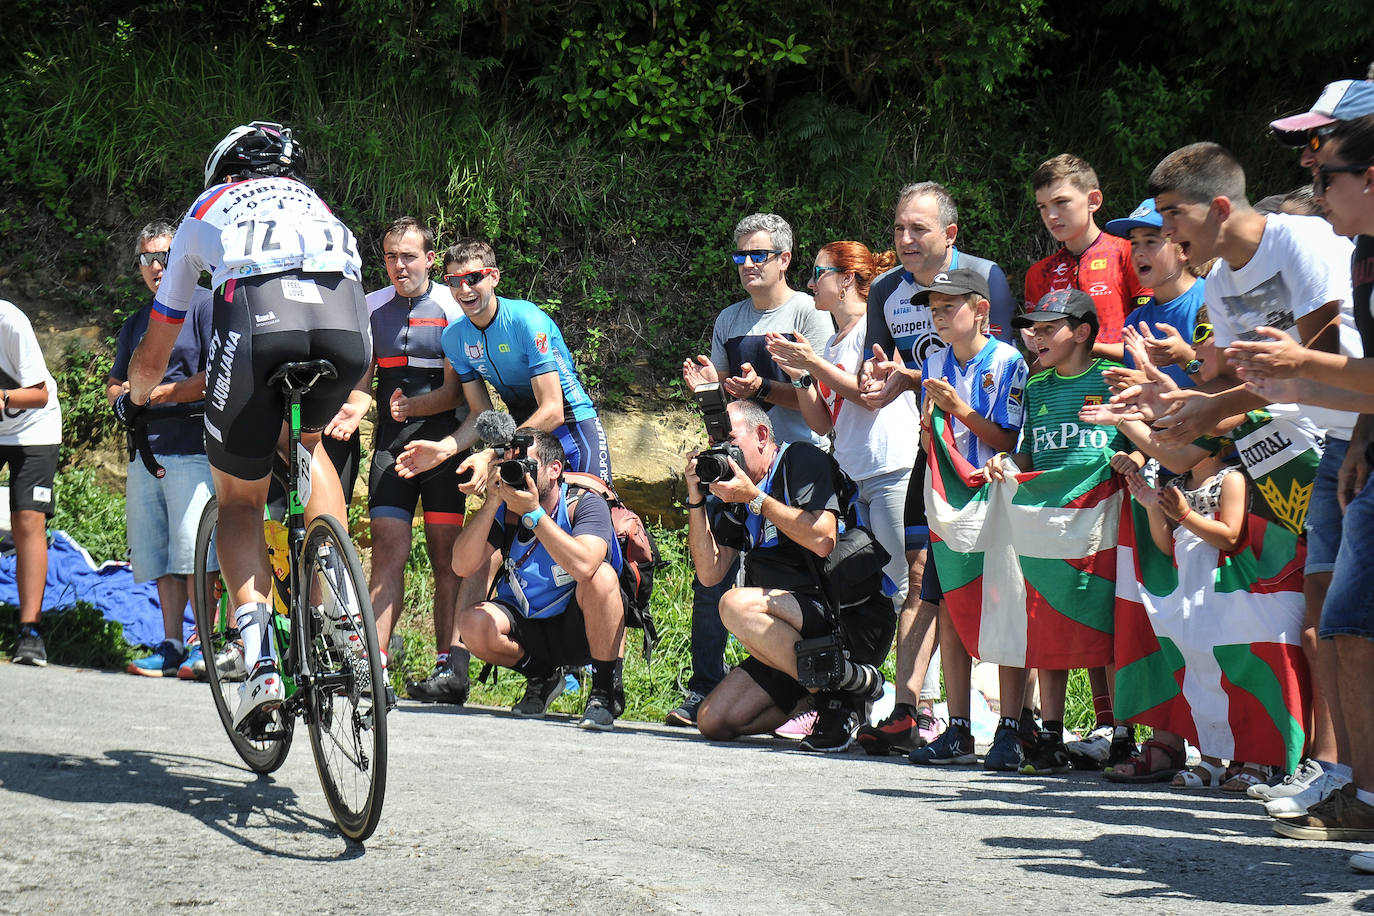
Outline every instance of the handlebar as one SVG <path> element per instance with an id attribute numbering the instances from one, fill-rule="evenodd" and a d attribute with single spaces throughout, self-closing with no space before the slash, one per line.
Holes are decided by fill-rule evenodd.
<path id="1" fill-rule="evenodd" d="M 205 407 L 204 400 L 191 402 L 170 404 L 150 407 L 140 413 L 134 423 L 134 429 L 129 431 L 131 449 L 141 460 L 147 471 L 159 480 L 165 476 L 165 468 L 158 462 L 149 442 L 147 427 L 150 422 L 173 419 L 186 419 L 204 415 Z"/>

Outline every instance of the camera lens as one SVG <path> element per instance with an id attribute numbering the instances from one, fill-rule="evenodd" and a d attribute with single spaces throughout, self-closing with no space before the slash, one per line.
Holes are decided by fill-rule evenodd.
<path id="1" fill-rule="evenodd" d="M 525 463 L 518 459 L 512 459 L 500 463 L 498 467 L 501 480 L 507 485 L 522 488 L 525 482 Z"/>
<path id="2" fill-rule="evenodd" d="M 698 457 L 696 468 L 697 477 L 703 483 L 710 484 L 730 476 L 730 469 L 725 457 L 719 454 L 704 453 Z"/>

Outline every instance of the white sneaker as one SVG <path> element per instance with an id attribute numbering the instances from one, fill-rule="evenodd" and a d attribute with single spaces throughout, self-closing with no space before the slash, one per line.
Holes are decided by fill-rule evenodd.
<path id="1" fill-rule="evenodd" d="M 1275 785 L 1259 784 L 1250 786 L 1247 790 L 1247 795 L 1252 798 L 1266 801 L 1298 795 L 1311 786 L 1325 772 L 1317 761 L 1308 758 L 1303 760 L 1295 772 L 1285 777 L 1283 781 Z"/>
<path id="2" fill-rule="evenodd" d="M 1105 764 L 1110 754 L 1112 741 L 1114 734 L 1114 725 L 1099 725 L 1091 731 L 1086 738 L 1066 743 L 1065 748 L 1071 758 L 1082 758 L 1092 763 L 1095 768 Z"/>
<path id="3" fill-rule="evenodd" d="M 279 707 L 284 695 L 282 681 L 274 661 L 263 659 L 254 666 L 252 673 L 239 689 L 239 704 L 234 717 L 234 728 L 239 731 L 244 724 Z"/>
<path id="4" fill-rule="evenodd" d="M 1301 791 L 1296 794 L 1276 798 L 1265 803 L 1266 813 L 1275 818 L 1286 818 L 1306 815 L 1309 808 L 1350 782 L 1351 778 L 1323 772 L 1320 776 Z"/>
<path id="5" fill-rule="evenodd" d="M 1368 874 L 1374 874 L 1374 852 L 1360 852 L 1352 855 L 1349 860 L 1350 867 L 1355 871 Z"/>
<path id="6" fill-rule="evenodd" d="M 247 675 L 242 648 L 237 643 L 231 642 L 222 649 L 215 655 L 214 662 L 220 679 L 224 681 L 242 681 Z"/>

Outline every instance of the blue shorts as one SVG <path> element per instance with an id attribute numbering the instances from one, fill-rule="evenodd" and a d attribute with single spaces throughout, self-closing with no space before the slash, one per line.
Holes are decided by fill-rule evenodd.
<path id="1" fill-rule="evenodd" d="M 1344 531 L 1331 582 L 1322 610 L 1319 629 L 1319 637 L 1352 636 L 1374 639 L 1374 565 L 1368 561 L 1368 545 L 1374 542 L 1374 479 L 1373 477 L 1347 507 L 1344 517 Z"/>
<path id="2" fill-rule="evenodd" d="M 1318 467 L 1306 516 L 1307 552 L 1304 575 L 1333 572 L 1342 542 L 1342 515 L 1337 496 L 1337 477 L 1349 445 L 1347 441 L 1328 437 Z"/>
<path id="3" fill-rule="evenodd" d="M 922 580 L 920 597 L 922 601 L 937 604 L 945 598 L 938 576 L 937 568 L 933 554 L 929 554 L 925 565 Z"/>
<path id="4" fill-rule="evenodd" d="M 607 483 L 611 484 L 611 469 L 608 442 L 604 429 L 598 417 L 558 426 L 554 431 L 563 446 L 568 459 L 568 470 L 594 474 Z"/>
<path id="5" fill-rule="evenodd" d="M 208 456 L 200 455 L 158 455 L 158 460 L 167 471 L 161 481 L 153 477 L 139 460 L 128 464 L 126 511 L 129 551 L 136 582 L 146 582 L 168 575 L 189 575 L 193 573 L 195 541 L 203 507 L 214 493 Z M 219 568 L 212 550 L 209 563 L 213 569 Z"/>

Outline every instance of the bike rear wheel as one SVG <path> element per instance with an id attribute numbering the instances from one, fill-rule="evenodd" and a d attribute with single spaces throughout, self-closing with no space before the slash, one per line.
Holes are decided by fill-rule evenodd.
<path id="1" fill-rule="evenodd" d="M 218 569 L 209 569 L 214 535 L 217 525 L 217 501 L 212 496 L 205 506 L 199 524 L 195 548 L 193 581 L 196 623 L 206 667 L 206 675 L 220 720 L 237 753 L 253 771 L 264 774 L 276 771 L 286 759 L 292 738 L 293 719 L 279 710 L 273 713 L 267 724 L 258 728 L 251 737 L 238 732 L 233 726 L 233 715 L 238 703 L 238 687 L 244 675 L 220 670 L 219 659 L 236 641 L 236 634 L 231 631 L 229 620 L 233 608 Z M 241 650 L 237 664 L 242 671 Z"/>
<path id="2" fill-rule="evenodd" d="M 301 686 L 308 691 L 306 715 L 315 760 L 327 801 L 342 833 L 358 842 L 370 836 L 379 821 L 385 791 L 387 698 L 380 653 L 369 595 L 358 557 L 344 527 L 330 515 L 317 517 L 308 527 L 300 562 L 303 613 L 297 615 L 301 629 Z"/>

